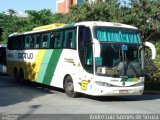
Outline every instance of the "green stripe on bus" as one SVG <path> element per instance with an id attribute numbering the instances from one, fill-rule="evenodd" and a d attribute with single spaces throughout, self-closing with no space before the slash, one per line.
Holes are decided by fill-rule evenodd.
<path id="1" fill-rule="evenodd" d="M 140 78 L 122 78 L 121 82 L 137 82 L 139 79 Z"/>
<path id="2" fill-rule="evenodd" d="M 45 55 L 44 54 L 43 58 L 40 69 L 38 74 L 37 81 L 40 83 L 42 83 L 44 79 L 45 74 L 48 66 L 48 63 L 50 59 L 53 52 L 53 50 L 46 50 Z"/>
<path id="3" fill-rule="evenodd" d="M 43 82 L 45 84 L 50 85 L 52 78 L 54 75 L 54 71 L 55 73 L 56 67 L 57 65 L 62 52 L 62 50 L 60 49 L 55 49 L 52 54 L 49 62 L 48 65 L 45 75 Z"/>

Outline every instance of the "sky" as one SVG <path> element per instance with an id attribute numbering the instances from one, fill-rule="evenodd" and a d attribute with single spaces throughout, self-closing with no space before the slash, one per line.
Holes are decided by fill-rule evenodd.
<path id="1" fill-rule="evenodd" d="M 0 0 L 0 12 L 6 12 L 8 9 L 12 9 L 18 12 L 24 12 L 26 10 L 36 10 L 47 9 L 51 9 L 52 12 L 56 12 L 56 0 Z"/>

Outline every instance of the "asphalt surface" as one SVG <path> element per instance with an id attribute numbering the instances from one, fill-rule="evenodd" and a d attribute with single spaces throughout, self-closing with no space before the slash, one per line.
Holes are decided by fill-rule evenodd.
<path id="1" fill-rule="evenodd" d="M 112 97 L 108 96 L 109 97 L 96 97 L 84 95 L 78 98 L 71 98 L 67 97 L 63 90 L 37 84 L 29 83 L 28 82 L 22 85 L 23 84 L 16 83 L 12 77 L 4 76 L 0 76 L 0 114 L 1 112 L 0 118 L 5 118 L 6 114 L 21 114 L 21 119 L 26 120 L 33 118 L 36 120 L 36 118 L 34 118 L 34 114 L 39 114 L 37 120 L 42 119 L 46 119 L 46 120 L 53 119 L 53 115 L 56 120 L 82 120 L 87 118 L 89 120 L 92 114 L 160 114 L 160 95 L 156 95 L 148 93 L 144 94 L 140 96 Z M 48 117 L 47 119 L 45 118 L 43 117 Z M 48 115 L 43 115 L 46 114 Z"/>

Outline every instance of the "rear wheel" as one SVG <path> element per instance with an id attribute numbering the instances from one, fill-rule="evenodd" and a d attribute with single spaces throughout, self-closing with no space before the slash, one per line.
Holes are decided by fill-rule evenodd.
<path id="1" fill-rule="evenodd" d="M 24 73 L 22 69 L 19 71 L 19 79 L 20 83 L 24 83 Z"/>
<path id="2" fill-rule="evenodd" d="M 14 77 L 16 82 L 19 82 L 19 74 L 17 68 L 15 68 L 13 72 L 14 73 Z"/>
<path id="3" fill-rule="evenodd" d="M 73 98 L 78 96 L 78 93 L 76 92 L 74 92 L 74 86 L 72 78 L 69 76 L 65 79 L 64 88 L 65 92 L 67 95 L 68 96 Z"/>

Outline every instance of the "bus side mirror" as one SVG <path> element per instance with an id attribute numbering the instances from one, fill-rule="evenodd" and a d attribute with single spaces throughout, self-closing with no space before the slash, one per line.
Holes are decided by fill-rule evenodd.
<path id="1" fill-rule="evenodd" d="M 152 52 L 152 59 L 155 59 L 156 57 L 156 49 L 154 45 L 152 43 L 148 42 L 144 42 L 144 45 L 150 48 Z"/>
<path id="2" fill-rule="evenodd" d="M 95 57 L 95 60 L 96 66 L 102 66 L 102 58 L 100 57 Z"/>

